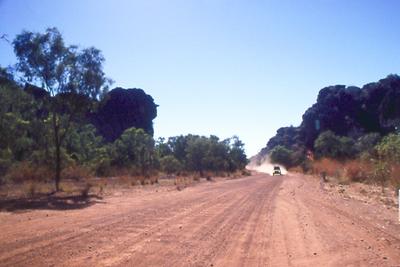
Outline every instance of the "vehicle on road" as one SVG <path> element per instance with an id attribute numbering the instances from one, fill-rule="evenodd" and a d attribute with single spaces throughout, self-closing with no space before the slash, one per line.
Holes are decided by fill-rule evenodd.
<path id="1" fill-rule="evenodd" d="M 273 175 L 273 176 L 278 175 L 282 175 L 282 174 L 281 170 L 279 166 L 274 166 Z"/>

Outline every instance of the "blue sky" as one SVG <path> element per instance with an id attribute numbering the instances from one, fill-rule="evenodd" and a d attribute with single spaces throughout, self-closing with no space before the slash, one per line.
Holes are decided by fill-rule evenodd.
<path id="1" fill-rule="evenodd" d="M 259 151 L 281 126 L 298 125 L 305 110 L 315 102 L 319 89 L 332 84 L 361 85 L 382 78 L 391 73 L 400 73 L 400 1 L 336 0 L 248 1 L 222 0 L 145 0 L 141 1 L 71 0 L 0 0 L 0 34 L 6 33 L 12 39 L 24 29 L 32 31 L 42 31 L 53 25 L 61 31 L 67 44 L 77 44 L 83 47 L 94 46 L 102 50 L 106 60 L 105 71 L 115 82 L 114 86 L 143 88 L 159 104 L 158 115 L 154 122 L 155 136 L 169 136 L 191 133 L 208 135 L 214 134 L 224 138 L 237 135 L 245 142 L 248 155 L 253 155 Z M 3 40 L 0 44 L 0 65 L 4 66 L 15 63 L 12 48 Z"/>

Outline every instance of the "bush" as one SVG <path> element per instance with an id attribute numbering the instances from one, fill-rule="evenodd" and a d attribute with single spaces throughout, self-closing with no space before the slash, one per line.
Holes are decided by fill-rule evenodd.
<path id="1" fill-rule="evenodd" d="M 389 134 L 389 135 L 383 138 L 382 140 L 376 147 L 378 154 L 379 157 L 383 160 L 394 163 L 400 163 L 400 135 L 398 134 Z"/>
<path id="2" fill-rule="evenodd" d="M 379 142 L 381 139 L 381 137 L 379 133 L 371 133 L 364 135 L 357 139 L 356 143 L 355 144 L 355 148 L 359 154 L 373 154 L 375 149 L 375 147 Z"/>
<path id="3" fill-rule="evenodd" d="M 114 163 L 121 166 L 128 167 L 134 166 L 140 171 L 141 175 L 147 175 L 148 171 L 152 168 L 155 161 L 154 158 L 155 157 L 154 148 L 155 143 L 152 137 L 142 129 L 130 128 L 123 132 L 119 139 L 114 142 L 115 148 L 115 154 Z"/>
<path id="4" fill-rule="evenodd" d="M 321 133 L 315 141 L 314 146 L 315 152 L 318 158 L 326 157 L 334 159 L 342 160 L 352 158 L 355 156 L 357 151 L 354 148 L 354 140 L 348 137 L 341 137 L 336 135 L 331 131 L 326 131 Z"/>
<path id="5" fill-rule="evenodd" d="M 292 165 L 292 161 L 291 154 L 292 156 L 292 151 L 284 147 L 285 146 L 278 145 L 271 150 L 270 154 L 271 162 L 281 164 L 287 168 L 291 166 Z"/>
<path id="6" fill-rule="evenodd" d="M 163 157 L 160 159 L 160 163 L 161 169 L 162 171 L 168 174 L 172 174 L 177 173 L 181 171 L 183 167 L 181 163 L 172 155 L 168 155 L 168 156 Z"/>

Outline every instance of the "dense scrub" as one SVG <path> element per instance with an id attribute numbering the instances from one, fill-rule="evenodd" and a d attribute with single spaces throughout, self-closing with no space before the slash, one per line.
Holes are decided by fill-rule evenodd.
<path id="1" fill-rule="evenodd" d="M 28 181 L 55 181 L 56 190 L 60 189 L 61 177 L 76 181 L 89 176 L 106 176 L 129 175 L 148 177 L 160 171 L 170 174 L 178 174 L 184 172 L 196 172 L 203 176 L 205 172 L 234 172 L 245 168 L 247 161 L 242 142 L 236 137 L 220 141 L 216 136 L 207 137 L 194 135 L 180 136 L 155 141 L 153 137 L 153 120 L 157 115 L 157 107 L 152 97 L 140 89 L 127 89 L 119 88 L 109 91 L 111 80 L 105 76 L 102 66 L 105 59 L 97 48 L 79 49 L 75 46 L 66 46 L 58 29 L 52 28 L 43 33 L 23 32 L 14 39 L 13 46 L 18 60 L 13 72 L 0 67 L 0 183 L 20 183 Z"/>

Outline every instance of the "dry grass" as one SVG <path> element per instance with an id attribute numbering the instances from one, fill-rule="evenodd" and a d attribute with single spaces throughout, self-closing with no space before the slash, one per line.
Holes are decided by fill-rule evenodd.
<path id="1" fill-rule="evenodd" d="M 292 167 L 288 169 L 288 172 L 297 173 L 304 173 L 303 168 L 302 168 L 299 166 L 294 166 L 296 167 Z"/>
<path id="2" fill-rule="evenodd" d="M 376 161 L 375 163 L 362 160 L 351 160 L 342 163 L 331 159 L 324 158 L 313 162 L 312 166 L 312 174 L 319 176 L 325 171 L 326 176 L 336 181 L 340 184 L 348 184 L 358 182 L 381 185 L 382 189 L 388 186 L 398 190 L 400 187 L 400 164 L 397 164 L 384 162 L 380 165 Z M 380 166 L 387 166 L 384 174 L 380 175 L 377 174 Z M 299 171 L 299 169 L 292 169 L 289 171 Z"/>
<path id="3" fill-rule="evenodd" d="M 94 177 L 92 173 L 86 168 L 78 166 L 69 166 L 62 171 L 62 178 L 60 183 L 61 195 L 66 196 L 78 196 L 87 197 L 92 194 L 99 196 L 111 194 L 127 190 L 134 186 L 146 186 L 160 183 L 164 186 L 171 186 L 175 187 L 179 190 L 192 186 L 202 181 L 213 181 L 222 177 L 228 179 L 244 177 L 252 173 L 245 170 L 234 173 L 222 173 L 206 172 L 202 177 L 197 173 L 182 173 L 178 176 L 174 175 L 165 175 L 158 173 L 150 176 L 132 175 L 130 169 L 122 169 L 117 172 L 123 175 L 111 177 Z M 14 167 L 8 175 L 8 182 L 0 187 L 0 198 L 11 197 L 11 196 L 16 198 L 20 197 L 31 198 L 37 196 L 54 192 L 53 170 L 38 168 L 24 163 Z"/>
<path id="4" fill-rule="evenodd" d="M 315 175 L 321 175 L 321 173 L 325 172 L 327 176 L 332 177 L 336 177 L 336 178 L 340 177 L 343 170 L 343 164 L 338 161 L 326 158 L 324 158 L 317 161 L 314 161 L 312 167 L 312 173 Z"/>
<path id="5" fill-rule="evenodd" d="M 61 175 L 62 179 L 73 180 L 78 181 L 91 177 L 92 175 L 91 171 L 87 168 L 83 166 L 76 165 L 72 165 L 63 169 Z"/>
<path id="6" fill-rule="evenodd" d="M 344 162 L 340 162 L 332 159 L 327 158 L 323 158 L 323 159 L 313 162 L 312 167 L 312 173 L 319 176 L 325 173 L 327 177 L 335 178 L 340 184 L 348 184 L 352 182 L 360 182 L 371 181 L 372 174 L 373 170 L 373 165 L 367 162 L 359 160 L 353 160 Z"/>
<path id="7" fill-rule="evenodd" d="M 391 171 L 390 184 L 396 189 L 396 193 L 398 194 L 400 187 L 400 164 L 394 164 L 393 166 L 392 164 Z"/>
<path id="8" fill-rule="evenodd" d="M 241 174 L 244 176 L 251 176 L 251 174 L 252 174 L 250 170 L 244 169 L 241 171 Z"/>
<path id="9" fill-rule="evenodd" d="M 323 159 L 313 162 L 312 167 L 312 173 L 319 176 L 323 173 L 325 173 L 327 177 L 331 177 L 336 179 L 342 184 L 347 184 L 351 182 L 362 182 L 370 180 L 371 174 L 373 170 L 372 164 L 359 160 L 353 160 L 345 162 L 341 162 L 331 159 L 327 158 L 323 158 Z"/>
<path id="10" fill-rule="evenodd" d="M 49 181 L 54 176 L 53 172 L 49 168 L 42 166 L 36 166 L 30 163 L 26 162 L 20 162 L 22 163 L 17 163 L 12 166 L 9 170 L 5 178 L 6 182 L 17 183 L 22 183 L 28 181 L 34 181 L 38 182 Z"/>
<path id="11" fill-rule="evenodd" d="M 373 171 L 373 167 L 371 164 L 364 161 L 356 160 L 351 160 L 353 161 L 349 161 L 344 164 L 343 172 L 344 172 L 342 176 L 346 178 L 351 182 L 363 182 L 369 179 L 370 176 Z"/>

